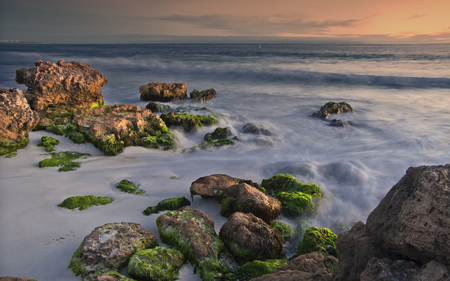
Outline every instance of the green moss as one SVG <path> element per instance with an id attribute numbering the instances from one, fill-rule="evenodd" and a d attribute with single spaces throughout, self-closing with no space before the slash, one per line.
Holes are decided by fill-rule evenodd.
<path id="1" fill-rule="evenodd" d="M 270 223 L 270 226 L 275 229 L 281 232 L 283 241 L 284 244 L 287 240 L 288 241 L 292 240 L 298 236 L 298 233 L 295 228 L 288 224 L 282 222 L 276 221 Z"/>
<path id="2" fill-rule="evenodd" d="M 336 242 L 337 236 L 333 233 L 327 228 L 310 227 L 306 231 L 304 235 L 303 240 L 298 249 L 297 254 L 298 255 L 306 254 L 311 252 L 318 251 L 325 255 L 325 256 L 330 255 L 337 257 L 336 248 Z"/>
<path id="3" fill-rule="evenodd" d="M 229 198 L 223 198 L 221 201 L 221 210 L 220 214 L 225 217 L 228 217 L 235 212 L 241 212 L 243 211 L 242 207 L 239 203 L 237 199 L 232 197 L 227 197 Z"/>
<path id="4" fill-rule="evenodd" d="M 182 126 L 187 133 L 193 129 L 196 129 L 206 125 L 211 125 L 217 123 L 217 119 L 209 115 L 208 116 L 202 115 L 196 115 L 184 113 L 178 113 L 173 112 L 169 113 L 163 113 L 160 118 L 164 121 L 167 126 Z"/>
<path id="5" fill-rule="evenodd" d="M 137 194 L 139 195 L 144 193 L 146 192 L 138 187 L 141 185 L 133 181 L 130 181 L 126 179 L 124 179 L 115 185 L 120 191 L 133 194 Z"/>
<path id="6" fill-rule="evenodd" d="M 143 214 L 148 216 L 149 215 L 163 211 L 168 210 L 177 210 L 182 207 L 185 206 L 190 206 L 190 201 L 185 197 L 184 196 L 180 197 L 168 198 L 161 201 L 155 206 L 151 206 L 147 208 L 143 212 Z"/>
<path id="7" fill-rule="evenodd" d="M 161 247 L 156 247 L 152 249 L 142 250 L 132 256 L 128 264 L 128 274 L 134 278 L 141 280 L 152 280 L 171 281 L 178 276 L 179 271 L 184 260 L 183 255 L 179 252 L 174 250 Z"/>
<path id="8" fill-rule="evenodd" d="M 282 259 L 278 260 L 268 260 L 262 261 L 256 260 L 249 262 L 245 263 L 244 265 L 240 266 L 236 269 L 236 280 L 242 281 L 246 281 L 266 275 L 272 273 L 274 269 L 278 268 L 279 266 L 288 264 L 290 262 L 286 259 Z"/>
<path id="9" fill-rule="evenodd" d="M 89 195 L 87 196 L 78 196 L 70 197 L 66 199 L 60 204 L 59 203 L 58 207 L 66 208 L 72 210 L 78 209 L 80 211 L 84 210 L 92 206 L 106 205 L 107 204 L 112 203 L 114 199 L 113 199 L 109 197 L 97 197 L 93 195 Z"/>
<path id="10" fill-rule="evenodd" d="M 313 200 L 312 196 L 301 192 L 281 192 L 275 197 L 280 201 L 282 205 L 282 211 L 283 215 L 287 216 L 292 217 L 303 215 L 315 215 L 317 212 L 317 204 Z"/>
<path id="11" fill-rule="evenodd" d="M 64 136 L 66 137 L 73 141 L 73 142 L 78 144 L 82 144 L 86 142 L 86 138 L 84 134 L 78 131 L 70 131 Z"/>
<path id="12" fill-rule="evenodd" d="M 296 178 L 289 174 L 279 174 L 270 178 L 262 180 L 261 186 L 265 188 L 268 195 L 275 196 L 281 192 L 300 192 L 311 195 L 311 196 L 321 198 L 321 190 L 317 185 L 313 184 L 304 184 L 297 180 Z"/>
<path id="13" fill-rule="evenodd" d="M 48 136 L 42 136 L 41 138 L 41 142 L 36 146 L 40 147 L 44 146 L 46 151 L 49 152 L 53 151 L 55 150 L 55 146 L 59 144 L 60 143 L 59 140 L 53 138 Z"/>
<path id="14" fill-rule="evenodd" d="M 210 149 L 214 148 L 219 147 L 230 145 L 235 145 L 235 142 L 231 141 L 233 140 L 225 139 L 219 139 L 221 140 L 211 141 L 204 141 L 198 146 L 202 149 Z"/>
<path id="15" fill-rule="evenodd" d="M 64 152 L 56 152 L 58 153 L 53 152 L 46 154 L 51 156 L 51 158 L 45 159 L 39 162 L 39 168 L 50 167 L 60 167 L 58 171 L 61 172 L 73 171 L 80 167 L 80 162 L 72 161 L 81 157 L 85 158 L 91 155 L 78 152 L 68 151 Z"/>
<path id="16" fill-rule="evenodd" d="M 47 127 L 46 126 L 46 131 L 57 135 L 64 135 L 69 132 L 75 129 L 73 128 L 76 127 L 69 124 L 61 125 L 55 124 Z"/>
<path id="17" fill-rule="evenodd" d="M 103 274 L 111 276 L 114 280 L 119 281 L 134 281 L 134 279 L 129 278 L 115 271 L 108 271 L 104 273 Z M 109 280 L 111 279 L 106 279 Z"/>
<path id="18" fill-rule="evenodd" d="M 0 142 L 0 156 L 5 155 L 11 155 L 15 152 L 20 149 L 25 148 L 29 141 L 28 134 L 26 134 L 24 139 L 23 140 L 18 142 L 10 141 L 5 140 Z"/>

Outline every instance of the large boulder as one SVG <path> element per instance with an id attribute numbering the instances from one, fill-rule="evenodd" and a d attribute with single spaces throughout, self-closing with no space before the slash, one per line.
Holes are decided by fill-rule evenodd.
<path id="1" fill-rule="evenodd" d="M 79 62 L 65 62 L 61 60 L 56 63 L 37 61 L 33 64 L 37 67 L 26 69 L 24 68 L 16 70 L 16 82 L 20 84 L 25 84 L 28 88 L 25 95 L 30 105 L 34 110 L 41 111 L 48 107 L 59 105 L 76 105 L 83 104 L 83 108 L 86 104 L 103 103 L 103 96 L 100 89 L 108 82 L 99 70 L 94 69 L 89 65 Z"/>
<path id="2" fill-rule="evenodd" d="M 204 213 L 198 210 L 194 210 L 186 206 L 176 211 L 170 211 L 158 217 L 156 221 L 160 237 L 163 242 L 172 246 L 181 252 L 187 260 L 191 262 L 198 269 L 200 276 L 203 280 L 213 280 L 222 276 L 222 273 L 228 269 L 221 256 L 225 253 L 225 246 L 219 236 L 215 233 L 214 222 L 211 218 Z"/>
<path id="3" fill-rule="evenodd" d="M 16 89 L 12 88 L 8 90 L 4 88 L 0 88 L 0 155 L 8 154 L 26 146 L 28 142 L 28 132 L 40 121 L 37 113 L 31 109 L 23 93 L 20 89 Z"/>
<path id="4" fill-rule="evenodd" d="M 337 103 L 335 102 L 329 102 L 322 106 L 320 110 L 320 111 L 313 113 L 312 116 L 321 118 L 325 119 L 329 118 L 331 114 L 339 114 L 349 112 L 353 112 L 353 109 L 348 103 L 344 102 Z"/>
<path id="5" fill-rule="evenodd" d="M 177 99 L 182 100 L 187 99 L 187 94 L 186 83 L 169 83 L 151 82 L 150 84 L 144 85 L 139 88 L 139 92 L 141 93 L 140 99 L 146 101 L 156 101 L 165 102 Z"/>
<path id="6" fill-rule="evenodd" d="M 280 232 L 272 228 L 261 219 L 250 213 L 246 214 L 240 212 L 236 212 L 231 215 L 227 221 L 222 227 L 219 234 L 223 240 L 228 250 L 235 256 L 238 261 L 243 263 L 255 260 L 276 259 L 280 258 L 282 253 L 283 247 L 282 237 Z"/>
<path id="7" fill-rule="evenodd" d="M 367 220 L 367 225 L 373 239 L 387 251 L 422 263 L 427 263 L 433 260 L 450 266 L 450 164 L 443 166 L 430 166 L 412 167 L 408 169 L 405 176 L 393 187 L 369 216 Z"/>
<path id="8" fill-rule="evenodd" d="M 413 262 L 409 262 L 404 260 L 393 260 L 386 258 L 380 259 L 372 258 L 368 263 L 365 269 L 362 273 L 359 280 L 364 281 L 376 281 L 380 280 L 387 281 L 399 281 L 424 280 L 431 281 L 428 279 L 418 279 L 420 268 L 419 266 Z"/>
<path id="9" fill-rule="evenodd" d="M 94 229 L 90 234 L 86 236 L 81 244 L 74 254 L 68 267 L 73 271 L 76 276 L 81 275 L 83 279 L 90 279 L 94 278 L 102 273 L 112 270 L 116 271 L 125 266 L 133 254 L 141 250 L 154 247 L 158 245 L 156 237 L 153 233 L 142 228 L 141 224 L 122 222 L 120 223 L 109 223 Z"/>

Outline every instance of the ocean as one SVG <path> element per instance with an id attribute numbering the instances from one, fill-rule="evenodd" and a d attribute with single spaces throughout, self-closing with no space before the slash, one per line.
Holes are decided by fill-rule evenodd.
<path id="1" fill-rule="evenodd" d="M 19 276 L 42 280 L 81 280 L 66 269 L 72 255 L 82 241 L 95 227 L 111 222 L 125 221 L 136 222 L 157 235 L 156 215 L 144 217 L 142 211 L 165 198 L 183 196 L 190 198 L 189 189 L 191 183 L 199 177 L 219 173 L 260 182 L 279 173 L 289 173 L 304 183 L 316 184 L 322 189 L 323 197 L 313 224 L 319 227 L 330 227 L 338 222 L 349 226 L 358 221 L 365 222 L 367 217 L 394 184 L 398 182 L 410 166 L 448 164 L 450 157 L 450 44 L 421 45 L 94 45 L 0 44 L 0 87 L 27 89 L 14 81 L 15 69 L 34 67 L 33 61 L 79 61 L 90 65 L 104 74 L 109 82 L 102 88 L 105 104 L 133 104 L 145 108 L 147 102 L 140 100 L 139 87 L 150 82 L 187 83 L 188 92 L 213 88 L 218 92 L 214 100 L 201 104 L 186 101 L 168 103 L 173 108 L 191 106 L 206 107 L 222 116 L 217 125 L 188 134 L 175 128 L 178 149 L 171 152 L 132 146 L 116 157 L 105 156 L 90 144 L 77 145 L 62 137 L 56 136 L 61 142 L 56 151 L 74 150 L 91 154 L 76 171 L 63 173 L 54 168 L 38 169 L 38 162 L 44 159 L 44 149 L 36 146 L 42 135 L 52 135 L 44 131 L 30 132 L 30 144 L 11 159 L 0 157 L 0 276 Z M 239 139 L 235 145 L 216 149 L 182 153 L 182 149 L 198 145 L 206 133 L 227 125 Z M 116 200 L 111 204 L 82 211 L 71 211 L 57 207 L 68 196 L 90 195 L 111 196 Z M 310 116 L 328 101 L 349 103 L 355 112 L 330 117 L 352 123 L 344 127 L 331 127 L 330 122 Z M 226 221 L 220 214 L 220 203 L 198 197 L 190 207 L 202 210 L 214 219 L 217 233 Z M 142 195 L 123 194 L 115 189 L 114 184 L 125 178 L 139 182 L 146 193 Z M 250 122 L 272 131 L 272 136 L 258 136 L 242 133 L 242 127 Z M 182 270 L 179 280 L 200 280 L 188 264 Z M 296 219 L 281 217 L 281 221 L 296 225 Z"/>

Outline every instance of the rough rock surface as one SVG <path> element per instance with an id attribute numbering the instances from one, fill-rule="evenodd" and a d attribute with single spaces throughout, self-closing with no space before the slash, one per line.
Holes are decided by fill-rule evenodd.
<path id="1" fill-rule="evenodd" d="M 321 253 L 315 252 L 302 255 L 295 258 L 287 265 L 281 266 L 275 269 L 272 274 L 263 276 L 252 280 L 257 281 L 294 280 L 311 281 L 315 280 L 328 281 L 332 281 L 332 269 L 337 265 L 338 261 L 335 257 L 331 256 L 324 257 Z"/>
<path id="2" fill-rule="evenodd" d="M 200 91 L 199 91 L 195 89 L 190 93 L 190 97 L 193 101 L 200 102 L 205 102 L 213 99 L 216 97 L 217 93 L 212 87 L 211 89 Z"/>
<path id="3" fill-rule="evenodd" d="M 236 212 L 231 215 L 227 221 L 222 227 L 219 234 L 229 251 L 235 256 L 238 261 L 243 263 L 255 260 L 276 259 L 280 258 L 282 253 L 283 245 L 281 233 L 279 231 L 272 228 L 261 219 L 250 213 L 246 214 L 240 212 Z"/>
<path id="4" fill-rule="evenodd" d="M 387 281 L 411 281 L 415 280 L 419 281 L 418 274 L 420 267 L 413 262 L 408 262 L 404 260 L 395 260 L 393 261 L 387 258 L 381 259 L 372 258 L 368 263 L 365 269 L 362 273 L 359 280 L 364 281 L 376 281 L 380 280 Z"/>
<path id="5" fill-rule="evenodd" d="M 16 82 L 20 84 L 25 84 L 28 88 L 25 95 L 31 107 L 35 110 L 40 111 L 48 107 L 58 105 L 71 105 L 85 103 L 96 103 L 103 104 L 103 96 L 100 89 L 108 82 L 99 70 L 94 69 L 89 65 L 79 62 L 65 62 L 61 60 L 56 63 L 37 61 L 33 64 L 37 67 L 26 69 L 24 68 L 16 70 Z"/>
<path id="6" fill-rule="evenodd" d="M 353 112 L 352 108 L 348 103 L 344 102 L 337 103 L 333 102 L 329 102 L 325 104 L 325 105 L 321 107 L 320 111 L 313 113 L 312 116 L 321 118 L 325 119 L 329 118 L 331 114 L 339 114 L 347 112 Z"/>
<path id="7" fill-rule="evenodd" d="M 259 135 L 265 135 L 270 136 L 272 135 L 271 131 L 270 131 L 266 129 L 261 125 L 256 125 L 252 123 L 246 123 L 248 124 L 244 125 L 243 129 L 242 129 L 244 133 L 249 133 Z"/>
<path id="8" fill-rule="evenodd" d="M 212 174 L 212 175 L 201 177 L 191 183 L 190 192 L 192 200 L 194 195 L 200 195 L 205 198 L 213 198 L 222 199 L 225 191 L 231 186 L 242 183 L 246 183 L 252 186 L 261 191 L 263 190 L 258 184 L 250 180 L 241 179 L 232 177 L 225 174 Z"/>
<path id="9" fill-rule="evenodd" d="M 443 166 L 430 166 L 412 167 L 407 170 L 406 174 L 388 193 L 368 217 L 367 225 L 373 239 L 382 246 L 385 250 L 422 263 L 427 263 L 433 260 L 450 266 L 450 164 Z"/>
<path id="10" fill-rule="evenodd" d="M 117 270 L 126 265 L 130 257 L 136 252 L 140 250 L 157 246 L 158 244 L 156 237 L 153 233 L 142 228 L 141 224 L 122 222 L 120 223 L 110 223 L 97 227 L 88 235 L 84 239 L 80 246 L 76 251 L 73 256 L 69 266 L 76 275 L 80 275 L 84 278 L 92 278 L 104 272 L 111 270 Z"/>
<path id="11" fill-rule="evenodd" d="M 150 84 L 144 85 L 139 88 L 139 92 L 141 93 L 140 99 L 146 101 L 158 101 L 165 102 L 177 99 L 182 100 L 187 99 L 187 94 L 186 83 L 169 83 L 151 82 Z"/>
<path id="12" fill-rule="evenodd" d="M 172 111 L 172 109 L 169 105 L 153 102 L 151 102 L 146 105 L 146 109 L 148 109 L 152 111 L 153 112 L 168 112 Z"/>
<path id="13" fill-rule="evenodd" d="M 38 123 L 39 119 L 38 114 L 31 109 L 23 93 L 20 89 L 14 89 L 12 88 L 8 90 L 4 88 L 0 88 L 0 156 L 9 152 L 5 151 L 6 153 L 1 153 L 3 151 L 2 147 L 6 149 L 18 143 L 24 143 L 24 146 L 20 145 L 16 148 L 22 148 L 28 143 L 27 138 L 28 132 Z"/>
<path id="14" fill-rule="evenodd" d="M 222 209 L 220 214 L 228 218 L 232 213 L 237 212 L 251 213 L 268 223 L 277 218 L 281 213 L 281 202 L 278 200 L 264 193 L 251 185 L 244 183 L 231 186 L 224 191 L 224 195 L 221 202 Z"/>

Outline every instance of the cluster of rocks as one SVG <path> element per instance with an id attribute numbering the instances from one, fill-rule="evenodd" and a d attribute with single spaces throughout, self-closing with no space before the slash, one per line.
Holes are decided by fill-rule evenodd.
<path id="1" fill-rule="evenodd" d="M 171 83 L 151 82 L 150 84 L 144 85 L 139 88 L 139 92 L 141 93 L 140 99 L 144 101 L 154 101 L 166 102 L 176 100 L 184 100 L 188 98 L 187 93 L 186 83 Z M 190 97 L 193 101 L 198 102 L 205 102 L 211 100 L 215 98 L 217 94 L 215 90 L 212 88 L 207 90 L 199 91 L 195 89 L 190 93 Z"/>

